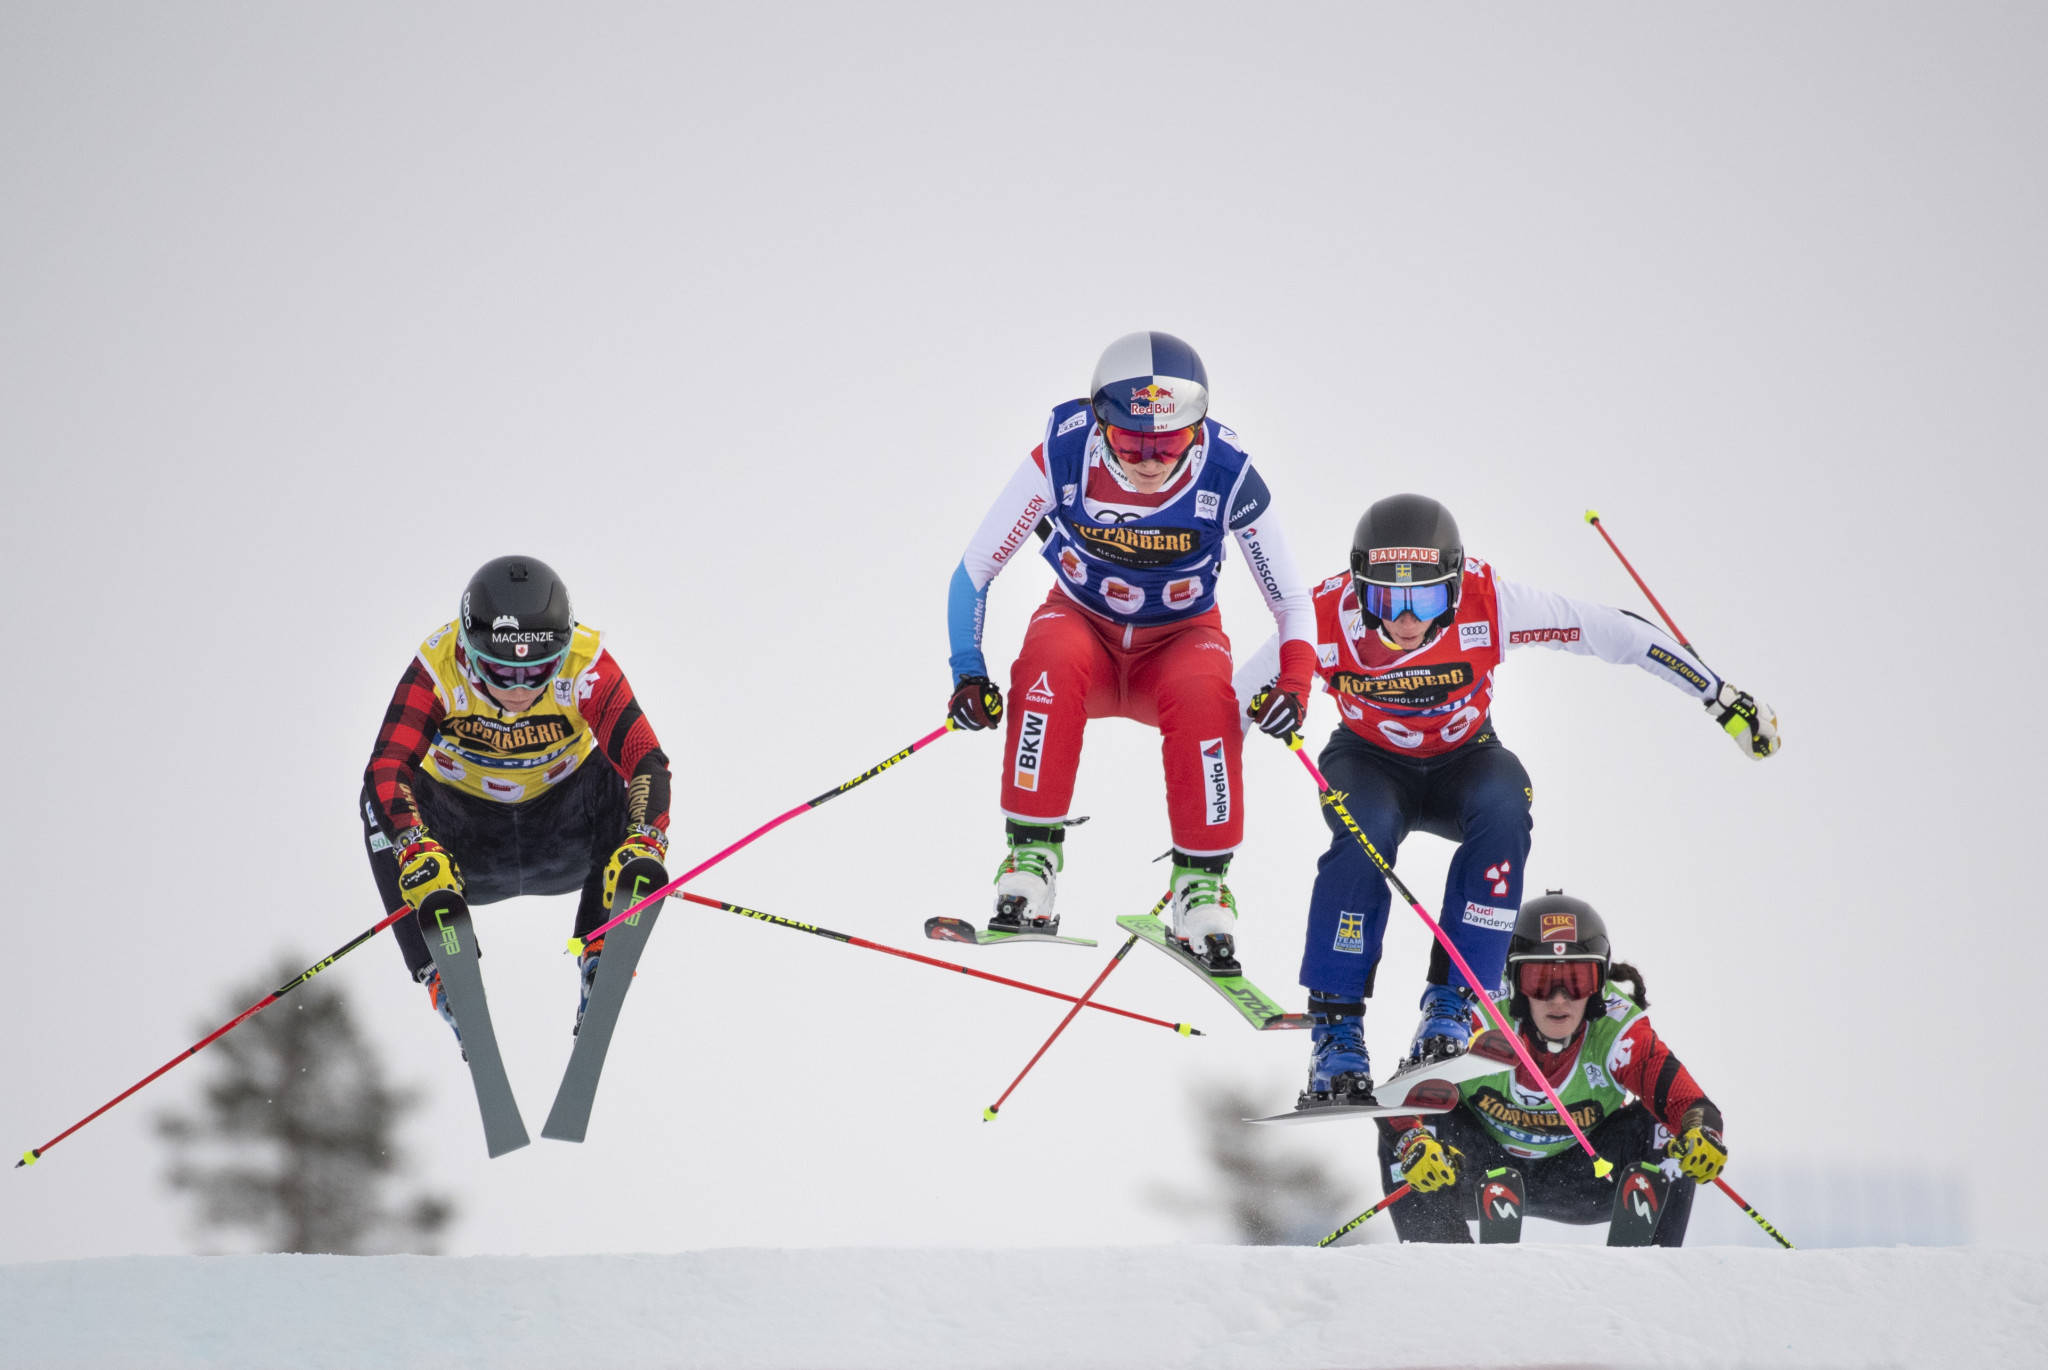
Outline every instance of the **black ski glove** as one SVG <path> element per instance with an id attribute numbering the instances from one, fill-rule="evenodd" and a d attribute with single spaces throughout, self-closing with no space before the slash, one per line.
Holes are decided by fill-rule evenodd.
<path id="1" fill-rule="evenodd" d="M 993 728 L 1002 720 L 1004 706 L 1000 688 L 986 677 L 977 675 L 962 678 L 956 685 L 949 702 L 948 716 L 955 726 L 963 730 L 981 730 Z"/>
<path id="2" fill-rule="evenodd" d="M 1253 697 L 1247 709 L 1247 714 L 1261 731 L 1271 736 L 1284 740 L 1298 730 L 1305 716 L 1305 704 L 1300 694 L 1281 690 L 1277 686 L 1265 688 Z"/>

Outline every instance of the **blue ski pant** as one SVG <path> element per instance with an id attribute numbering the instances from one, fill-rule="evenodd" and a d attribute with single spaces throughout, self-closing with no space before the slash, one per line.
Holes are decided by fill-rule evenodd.
<path id="1" fill-rule="evenodd" d="M 1465 745 L 1438 757 L 1414 758 L 1393 753 L 1339 727 L 1319 756 L 1320 768 L 1358 826 L 1391 864 L 1411 831 L 1430 833 L 1459 843 L 1447 876 L 1439 921 L 1489 992 L 1500 981 L 1520 899 L 1532 828 L 1530 777 L 1516 756 L 1499 742 L 1488 723 Z M 1333 838 L 1317 864 L 1299 980 L 1314 1002 L 1360 1002 L 1371 994 L 1393 896 L 1384 876 L 1327 803 L 1320 810 Z M 1441 946 L 1433 946 L 1428 980 L 1435 985 L 1461 980 Z"/>

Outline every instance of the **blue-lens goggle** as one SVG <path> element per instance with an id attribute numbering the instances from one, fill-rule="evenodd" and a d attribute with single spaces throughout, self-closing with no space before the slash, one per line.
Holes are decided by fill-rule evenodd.
<path id="1" fill-rule="evenodd" d="M 464 644 L 472 666 L 486 683 L 498 689 L 517 690 L 537 688 L 546 683 L 558 670 L 566 654 L 566 647 L 542 659 L 527 661 L 508 661 L 491 658 L 479 652 L 464 633 Z"/>
<path id="2" fill-rule="evenodd" d="M 1452 605 L 1452 585 L 1448 582 L 1420 585 L 1390 585 L 1361 581 L 1363 604 L 1367 612 L 1387 622 L 1397 619 L 1405 612 L 1412 613 L 1420 622 L 1427 623 L 1447 612 Z"/>

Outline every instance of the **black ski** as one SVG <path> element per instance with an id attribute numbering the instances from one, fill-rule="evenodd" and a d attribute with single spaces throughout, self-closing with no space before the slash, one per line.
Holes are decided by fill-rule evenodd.
<path id="1" fill-rule="evenodd" d="M 1054 943 L 1090 947 L 1099 945 L 1095 940 L 1057 935 L 1050 931 L 1035 929 L 1021 929 L 1017 931 L 993 930 L 978 927 L 960 918 L 938 916 L 926 919 L 925 935 L 930 939 L 985 946 L 1013 943 Z"/>
<path id="2" fill-rule="evenodd" d="M 473 924 L 465 901 L 458 895 L 446 892 L 432 896 L 416 915 L 459 1031 L 469 1067 L 490 1157 L 494 1158 L 529 1144 L 529 1138 L 509 1082 L 495 1036 L 479 968 Z"/>
<path id="3" fill-rule="evenodd" d="M 1487 1172 L 1478 1192 L 1479 1242 L 1483 1244 L 1511 1244 L 1519 1242 L 1523 1217 L 1526 1206 L 1526 1188 L 1521 1173 L 1513 1167 L 1501 1167 Z"/>
<path id="4" fill-rule="evenodd" d="M 636 968 L 660 907 L 659 902 L 612 928 L 603 939 L 595 980 L 561 1083 L 541 1134 L 545 1138 L 581 1143 L 584 1139 L 608 1048 Z M 638 858 L 624 865 L 608 915 L 615 917 L 667 881 L 664 868 L 651 858 Z"/>
<path id="5" fill-rule="evenodd" d="M 1364 1119 L 1399 1114 L 1431 1114 L 1448 1112 L 1457 1107 L 1460 1099 L 1458 1084 L 1515 1067 L 1518 1061 L 1511 1045 L 1496 1032 L 1486 1031 L 1475 1036 L 1466 1052 L 1446 1059 L 1405 1068 L 1374 1089 L 1374 1104 L 1329 1102 L 1312 1104 L 1269 1117 L 1246 1119 L 1252 1123 L 1287 1125 L 1353 1119 Z"/>
<path id="6" fill-rule="evenodd" d="M 1663 1215 L 1668 1183 L 1657 1163 L 1645 1162 L 1623 1173 L 1617 1186 L 1607 1242 L 1609 1246 L 1639 1247 L 1651 1245 Z"/>

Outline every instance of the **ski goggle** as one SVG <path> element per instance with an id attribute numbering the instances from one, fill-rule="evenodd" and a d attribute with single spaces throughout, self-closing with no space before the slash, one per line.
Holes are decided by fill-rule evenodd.
<path id="1" fill-rule="evenodd" d="M 1589 998 L 1599 989 L 1600 963 L 1589 960 L 1540 961 L 1519 962 L 1516 974 L 1516 986 L 1533 1001 L 1547 1000 L 1560 988 L 1573 1000 Z"/>
<path id="2" fill-rule="evenodd" d="M 553 676 L 561 664 L 562 653 L 540 662 L 513 664 L 503 663 L 479 656 L 472 656 L 472 662 L 481 678 L 492 687 L 503 690 L 521 690 L 539 688 Z"/>
<path id="3" fill-rule="evenodd" d="M 1419 585 L 1389 585 L 1360 580 L 1362 603 L 1367 612 L 1387 622 L 1396 621 L 1404 612 L 1411 613 L 1421 622 L 1427 623 L 1448 612 L 1452 606 L 1453 586 L 1448 582 Z"/>
<path id="4" fill-rule="evenodd" d="M 1184 458 L 1195 444 L 1201 424 L 1169 432 L 1143 432 L 1104 424 L 1103 428 L 1107 445 L 1121 462 L 1134 463 L 1149 460 L 1157 460 L 1171 464 Z"/>
<path id="5" fill-rule="evenodd" d="M 527 690 L 541 687 L 556 673 L 566 655 L 567 645 L 545 657 L 527 661 L 508 661 L 492 658 L 477 651 L 465 632 L 463 636 L 463 645 L 471 667 L 484 683 L 498 690 Z"/>

